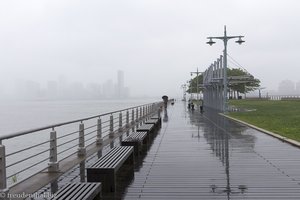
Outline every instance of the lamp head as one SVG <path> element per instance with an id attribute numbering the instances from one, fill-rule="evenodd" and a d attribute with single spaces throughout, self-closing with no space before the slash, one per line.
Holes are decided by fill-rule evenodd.
<path id="1" fill-rule="evenodd" d="M 207 42 L 205 42 L 211 46 L 215 43 L 217 43 L 213 41 L 212 38 L 208 38 L 211 39 Z"/>
<path id="2" fill-rule="evenodd" d="M 240 45 L 246 41 L 242 40 L 242 37 L 244 36 L 239 36 L 239 39 L 235 42 L 238 43 Z"/>

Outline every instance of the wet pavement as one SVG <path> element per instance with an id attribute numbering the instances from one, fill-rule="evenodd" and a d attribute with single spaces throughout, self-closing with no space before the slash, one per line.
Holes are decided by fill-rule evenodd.
<path id="1" fill-rule="evenodd" d="M 167 112 L 162 113 L 163 120 L 162 127 L 152 138 L 151 143 L 148 147 L 147 152 L 136 160 L 134 176 L 121 175 L 118 181 L 116 194 L 104 194 L 102 199 L 139 199 L 148 200 L 153 199 L 157 200 L 172 199 L 201 199 L 205 200 L 216 199 L 224 200 L 228 199 L 269 200 L 276 200 L 300 199 L 300 149 L 253 129 L 229 120 L 213 112 L 207 111 L 202 114 L 196 111 L 189 111 L 183 102 L 176 102 L 174 106 L 169 106 Z M 111 147 L 120 145 L 118 138 L 113 145 L 109 145 L 99 152 L 65 174 L 54 183 L 44 187 L 37 193 L 54 192 L 67 183 L 74 182 L 86 182 L 86 172 L 85 168 L 91 165 L 100 157 L 109 151 Z"/>
<path id="2" fill-rule="evenodd" d="M 122 199 L 223 199 L 267 199 L 271 200 L 300 199 L 300 149 L 294 147 L 255 130 L 228 120 L 218 114 L 206 111 L 203 115 L 196 111 L 192 112 L 186 109 L 186 104 L 177 101 L 174 106 L 169 106 L 167 113 L 163 114 L 164 122 L 150 149 L 135 173 L 133 179 L 124 192 Z"/>

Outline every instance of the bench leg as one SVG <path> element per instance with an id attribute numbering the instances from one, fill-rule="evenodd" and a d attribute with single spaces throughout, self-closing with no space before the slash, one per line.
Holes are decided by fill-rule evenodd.
<path id="1" fill-rule="evenodd" d="M 108 177 L 108 184 L 107 185 L 110 191 L 111 192 L 115 192 L 116 190 L 116 177 L 114 173 L 112 173 L 108 175 L 109 179 Z"/>
<path id="2" fill-rule="evenodd" d="M 102 198 L 101 192 L 98 194 L 97 195 L 93 200 L 101 200 Z"/>
<path id="3" fill-rule="evenodd" d="M 113 170 L 109 171 L 108 171 L 97 173 L 91 173 L 87 172 L 87 182 L 101 182 L 102 184 L 102 191 L 105 192 L 114 192 L 116 187 L 116 178 L 115 174 Z"/>

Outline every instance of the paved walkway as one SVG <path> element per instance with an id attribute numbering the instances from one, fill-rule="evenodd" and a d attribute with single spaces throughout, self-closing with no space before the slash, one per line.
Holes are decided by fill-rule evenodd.
<path id="1" fill-rule="evenodd" d="M 168 108 L 168 121 L 164 122 L 161 130 L 143 161 L 142 165 L 135 175 L 133 180 L 126 190 L 123 199 L 202 199 L 206 200 L 213 199 L 256 199 L 282 200 L 291 199 L 300 199 L 300 149 L 299 149 L 252 129 L 228 120 L 206 111 L 203 116 L 197 112 L 189 112 L 183 102 L 178 102 Z"/>

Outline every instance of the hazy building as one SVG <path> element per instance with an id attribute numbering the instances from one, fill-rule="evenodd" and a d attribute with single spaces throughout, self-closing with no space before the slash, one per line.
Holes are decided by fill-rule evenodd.
<path id="1" fill-rule="evenodd" d="M 124 72 L 120 70 L 118 72 L 118 80 L 116 90 L 116 97 L 119 98 L 124 98 Z"/>
<path id="2" fill-rule="evenodd" d="M 118 72 L 118 81 L 116 85 L 116 97 L 119 98 L 123 99 L 124 98 L 128 98 L 129 96 L 129 88 L 127 87 L 125 87 L 125 83 L 124 72 L 120 70 Z"/>
<path id="3" fill-rule="evenodd" d="M 295 94 L 295 83 L 293 81 L 289 80 L 284 80 L 280 82 L 279 85 L 278 89 L 279 95 L 291 95 Z"/>

